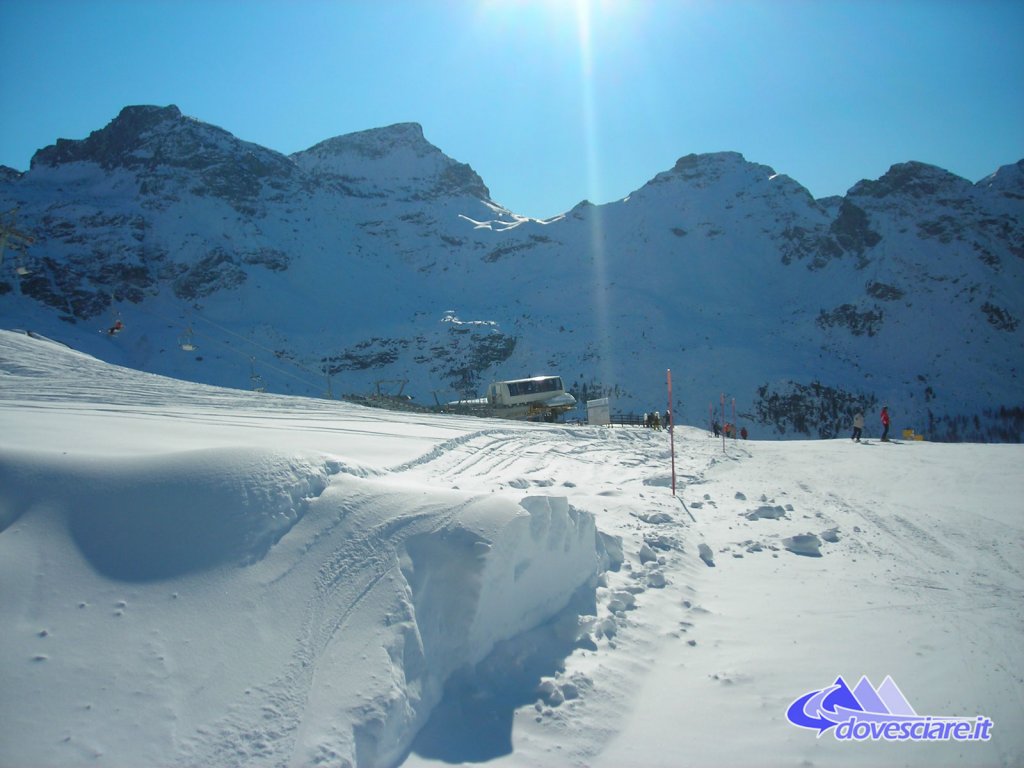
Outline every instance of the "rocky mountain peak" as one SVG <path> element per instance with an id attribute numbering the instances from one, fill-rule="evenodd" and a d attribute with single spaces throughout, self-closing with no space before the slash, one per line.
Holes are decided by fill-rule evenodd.
<path id="1" fill-rule="evenodd" d="M 58 139 L 55 144 L 36 151 L 30 166 L 55 166 L 71 162 L 92 161 L 108 170 L 126 164 L 125 160 L 145 144 L 150 133 L 163 124 L 180 121 L 184 119 L 178 107 L 171 105 L 166 107 L 148 106 L 127 106 L 104 128 L 93 132 L 84 140 Z"/>
<path id="2" fill-rule="evenodd" d="M 770 167 L 748 161 L 741 153 L 732 151 L 712 152 L 714 153 L 689 154 L 678 159 L 671 170 L 659 174 L 649 182 L 647 186 L 662 184 L 672 182 L 682 182 L 690 187 L 701 190 L 724 186 L 733 190 L 745 188 L 752 184 L 780 178 L 791 182 L 793 186 L 800 186 L 786 177 L 782 177 Z"/>
<path id="3" fill-rule="evenodd" d="M 894 195 L 918 199 L 923 198 L 933 198 L 940 195 L 958 197 L 965 195 L 971 184 L 964 179 L 950 172 L 936 166 L 920 162 L 913 161 L 893 165 L 882 177 L 875 181 L 864 180 L 856 184 L 849 192 L 849 196 L 882 198 Z"/>
<path id="4" fill-rule="evenodd" d="M 66 163 L 91 162 L 108 171 L 120 168 L 127 169 L 149 176 L 143 183 L 144 188 L 151 191 L 163 188 L 152 177 L 177 174 L 179 183 L 195 187 L 189 176 L 198 176 L 197 189 L 234 200 L 255 198 L 265 179 L 279 185 L 293 173 L 294 164 L 279 153 L 241 140 L 222 128 L 182 115 L 177 106 L 165 106 L 128 106 L 105 127 L 82 140 L 59 139 L 56 144 L 38 151 L 32 161 L 32 167 L 56 167 Z"/>
<path id="5" fill-rule="evenodd" d="M 820 221 L 827 215 L 808 190 L 788 175 L 777 173 L 771 166 L 749 161 L 740 152 L 725 151 L 703 154 L 689 154 L 678 159 L 671 170 L 658 174 L 639 191 L 640 197 L 667 197 L 676 199 L 681 207 L 686 207 L 689 200 L 702 199 L 704 206 L 712 205 L 724 212 L 735 210 L 735 201 L 740 200 L 773 210 L 776 221 L 783 229 L 793 223 L 794 218 L 805 213 L 807 209 L 815 209 L 814 217 Z"/>
<path id="6" fill-rule="evenodd" d="M 1024 199 L 1024 158 L 1016 163 L 1003 166 L 994 173 L 979 182 L 978 186 L 993 190 L 1013 199 Z"/>
<path id="7" fill-rule="evenodd" d="M 425 157 L 441 151 L 425 140 L 421 124 L 410 122 L 355 132 L 334 137 L 321 142 L 302 152 L 296 153 L 296 157 L 305 157 L 314 156 L 321 159 L 332 156 L 343 156 L 347 155 L 371 159 L 380 159 L 400 150 L 408 150 L 418 157 Z"/>
<path id="8" fill-rule="evenodd" d="M 490 192 L 478 174 L 468 165 L 453 160 L 426 139 L 419 123 L 400 123 L 389 126 L 361 131 L 328 139 L 291 156 L 299 167 L 314 174 L 334 177 L 341 180 L 356 194 L 372 195 L 397 193 L 404 197 L 433 199 L 437 197 L 466 195 L 480 200 L 490 201 Z"/>
<path id="9" fill-rule="evenodd" d="M 684 175 L 704 172 L 714 168 L 721 168 L 732 165 L 733 166 L 746 163 L 745 157 L 741 153 L 733 151 L 718 152 L 697 154 L 691 153 L 679 158 L 673 167 L 673 171 Z"/>
<path id="10" fill-rule="evenodd" d="M 743 168 L 748 164 L 743 155 L 737 152 L 721 152 L 698 154 L 689 154 L 678 159 L 671 171 L 665 174 L 669 177 L 686 181 L 701 187 L 707 186 L 718 181 L 724 176 Z"/>

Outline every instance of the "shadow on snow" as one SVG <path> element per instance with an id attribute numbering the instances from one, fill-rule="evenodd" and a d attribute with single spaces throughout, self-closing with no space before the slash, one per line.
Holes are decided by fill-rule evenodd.
<path id="1" fill-rule="evenodd" d="M 425 758 L 451 763 L 482 762 L 513 752 L 512 733 L 515 710 L 545 698 L 539 690 L 542 679 L 564 671 L 566 658 L 577 648 L 597 649 L 588 633 L 590 618 L 596 615 L 596 592 L 593 586 L 579 589 L 565 609 L 543 625 L 497 645 L 488 657 L 472 668 L 465 668 L 448 679 L 442 699 L 411 745 L 411 752 Z"/>

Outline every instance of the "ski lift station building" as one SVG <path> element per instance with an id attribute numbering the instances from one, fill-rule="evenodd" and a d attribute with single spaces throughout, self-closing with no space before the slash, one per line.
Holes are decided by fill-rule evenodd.
<path id="1" fill-rule="evenodd" d="M 456 408 L 480 411 L 485 411 L 487 415 L 515 419 L 541 419 L 545 421 L 554 421 L 557 416 L 576 407 L 577 402 L 574 396 L 565 390 L 561 377 L 557 376 L 540 376 L 530 378 L 493 382 L 489 385 L 486 397 L 475 400 L 465 400 L 450 404 Z"/>

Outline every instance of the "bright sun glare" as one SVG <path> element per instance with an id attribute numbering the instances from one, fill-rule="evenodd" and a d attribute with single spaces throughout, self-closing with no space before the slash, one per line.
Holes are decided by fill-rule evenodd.
<path id="1" fill-rule="evenodd" d="M 599 52 L 601 35 L 611 30 L 621 34 L 627 21 L 637 22 L 636 14 L 643 5 L 635 0 L 480 0 L 481 17 L 502 28 L 509 25 L 534 27 L 539 38 L 564 42 L 576 48 L 571 55 L 578 58 L 580 103 L 579 124 L 580 141 L 585 151 L 587 198 L 593 202 L 600 202 L 602 195 L 599 140 L 595 57 Z M 590 238 L 591 286 L 596 335 L 592 342 L 599 351 L 601 384 L 614 380 L 614 362 L 611 358 L 608 272 L 601 208 L 593 208 L 587 213 Z"/>

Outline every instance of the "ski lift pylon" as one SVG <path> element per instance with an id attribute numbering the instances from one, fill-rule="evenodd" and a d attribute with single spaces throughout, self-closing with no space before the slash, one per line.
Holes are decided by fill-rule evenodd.
<path id="1" fill-rule="evenodd" d="M 265 384 L 261 375 L 256 372 L 255 365 L 255 357 L 250 357 L 251 367 L 251 371 L 250 380 L 252 384 L 252 388 L 254 392 L 265 392 Z"/>
<path id="2" fill-rule="evenodd" d="M 181 350 L 188 352 L 195 351 L 197 347 L 194 342 L 193 337 L 193 331 L 190 324 L 178 339 L 178 344 Z"/>

